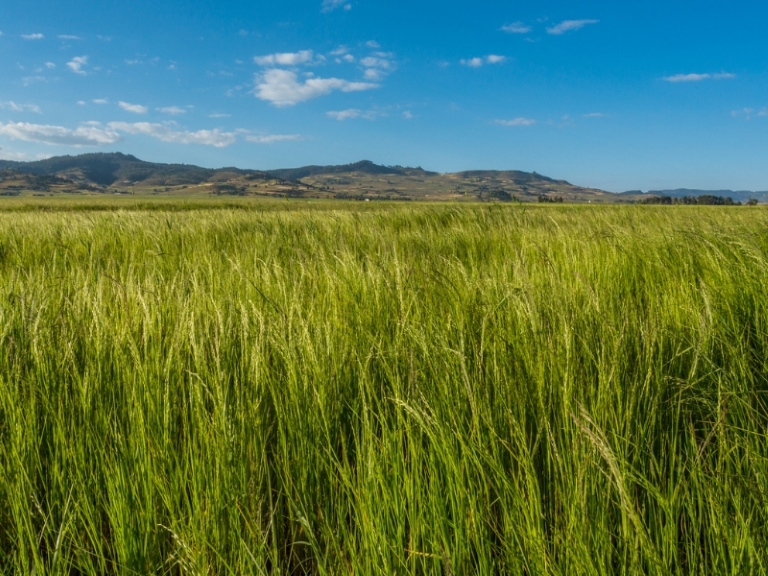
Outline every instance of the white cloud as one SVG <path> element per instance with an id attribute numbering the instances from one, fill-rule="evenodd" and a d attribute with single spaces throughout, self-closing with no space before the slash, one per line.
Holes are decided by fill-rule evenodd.
<path id="1" fill-rule="evenodd" d="M 583 114 L 584 119 L 585 118 L 602 118 L 606 117 L 606 114 L 597 112 L 593 113 L 591 113 Z"/>
<path id="2" fill-rule="evenodd" d="M 126 111 L 133 113 L 140 114 L 144 114 L 148 112 L 148 107 L 137 104 L 132 104 L 122 101 L 118 102 L 119 107 Z"/>
<path id="3" fill-rule="evenodd" d="M 499 125 L 511 127 L 516 126 L 530 126 L 534 125 L 538 122 L 533 119 L 523 117 L 519 117 L 511 120 L 495 120 L 495 123 Z"/>
<path id="4" fill-rule="evenodd" d="M 22 34 L 21 37 L 26 40 L 36 40 L 43 39 L 44 37 L 45 36 L 41 33 L 35 33 L 31 34 Z"/>
<path id="5" fill-rule="evenodd" d="M 378 49 L 381 47 L 379 43 L 373 40 L 369 40 L 371 41 L 366 42 L 366 46 L 373 49 Z"/>
<path id="6" fill-rule="evenodd" d="M 392 67 L 392 63 L 388 59 L 371 56 L 372 57 L 367 57 L 360 60 L 361 64 L 366 67 L 376 67 L 385 69 L 389 69 Z"/>
<path id="7" fill-rule="evenodd" d="M 166 107 L 158 108 L 160 112 L 171 115 L 178 115 L 187 113 L 186 109 L 175 106 Z"/>
<path id="8" fill-rule="evenodd" d="M 77 101 L 77 104 L 81 106 L 86 106 L 87 104 L 88 103 L 82 100 L 78 100 L 80 101 Z"/>
<path id="9" fill-rule="evenodd" d="M 41 113 L 41 109 L 37 105 L 31 104 L 18 104 L 13 101 L 8 101 L 4 102 L 0 102 L 0 109 L 13 111 L 16 112 L 24 112 L 28 111 L 30 112 Z"/>
<path id="10" fill-rule="evenodd" d="M 81 56 L 79 57 L 74 57 L 71 61 L 66 64 L 74 73 L 81 75 L 86 75 L 87 73 L 81 68 L 88 64 L 88 56 Z"/>
<path id="11" fill-rule="evenodd" d="M 113 130 L 134 134 L 145 135 L 158 139 L 164 142 L 207 145 L 219 148 L 226 147 L 236 142 L 237 138 L 235 132 L 223 132 L 218 129 L 210 130 L 187 131 L 174 129 L 174 123 L 165 123 L 161 124 L 144 122 L 133 123 L 117 122 L 110 122 L 107 126 Z"/>
<path id="12" fill-rule="evenodd" d="M 599 23 L 599 20 L 589 19 L 583 19 L 581 20 L 565 20 L 554 26 L 547 28 L 547 32 L 552 35 L 560 35 L 570 31 L 578 30 L 588 25 Z"/>
<path id="13" fill-rule="evenodd" d="M 103 128 L 98 125 L 90 124 L 81 125 L 74 130 L 59 126 L 9 122 L 4 124 L 0 122 L 0 134 L 18 140 L 43 143 L 53 145 L 62 145 L 78 147 L 111 144 L 119 141 L 123 138 L 112 127 Z"/>
<path id="14" fill-rule="evenodd" d="M 295 134 L 291 135 L 250 135 L 245 137 L 245 140 L 249 142 L 263 144 L 271 144 L 276 142 L 293 141 L 297 141 L 302 139 L 301 135 Z"/>
<path id="15" fill-rule="evenodd" d="M 254 57 L 254 62 L 259 65 L 264 66 L 273 66 L 277 65 L 288 66 L 295 66 L 312 62 L 314 54 L 312 50 L 304 50 L 294 53 L 279 53 L 268 55 Z"/>
<path id="16" fill-rule="evenodd" d="M 764 108 L 758 112 L 758 116 L 763 117 L 768 116 L 768 109 Z"/>
<path id="17" fill-rule="evenodd" d="M 298 80 L 297 74 L 291 71 L 276 69 L 266 70 L 263 76 L 257 77 L 254 93 L 259 99 L 271 102 L 277 106 L 291 106 L 310 99 L 329 94 L 335 90 L 339 90 L 343 92 L 352 92 L 368 90 L 378 88 L 378 84 L 362 82 L 353 82 L 336 78 L 309 78 L 302 82 Z"/>
<path id="18" fill-rule="evenodd" d="M 378 52 L 373 56 L 365 57 L 360 60 L 360 64 L 365 67 L 364 76 L 367 80 L 377 81 L 383 78 L 388 73 L 394 70 L 396 66 L 390 59 L 393 54 Z"/>
<path id="19" fill-rule="evenodd" d="M 94 99 L 91 101 L 95 104 L 102 105 L 108 104 L 109 103 L 108 99 Z"/>
<path id="20" fill-rule="evenodd" d="M 321 8 L 322 12 L 327 13 L 337 9 L 343 7 L 344 10 L 351 10 L 352 6 L 345 0 L 323 0 Z"/>
<path id="21" fill-rule="evenodd" d="M 57 38 L 63 40 L 82 40 L 82 38 L 78 36 L 72 35 L 58 35 Z"/>
<path id="22" fill-rule="evenodd" d="M 478 68 L 486 64 L 499 64 L 504 62 L 508 59 L 504 56 L 491 54 L 485 57 L 477 57 L 469 59 L 462 59 L 460 62 L 461 64 L 469 67 Z"/>
<path id="23" fill-rule="evenodd" d="M 724 79 L 732 79 L 736 77 L 736 74 L 726 73 L 719 73 L 713 74 L 707 73 L 703 74 L 693 73 L 681 74 L 665 77 L 662 80 L 673 83 L 690 82 L 696 82 L 713 79 L 715 80 Z"/>
<path id="24" fill-rule="evenodd" d="M 208 115 L 211 118 L 228 118 L 232 116 L 230 114 L 222 113 L 212 113 Z"/>
<path id="25" fill-rule="evenodd" d="M 413 118 L 414 117 L 412 113 L 409 111 L 404 111 L 402 114 L 405 119 L 409 120 Z"/>
<path id="26" fill-rule="evenodd" d="M 525 34 L 529 33 L 532 29 L 531 27 L 519 21 L 514 23 L 502 26 L 501 30 L 508 33 L 517 34 Z"/>
<path id="27" fill-rule="evenodd" d="M 51 69 L 52 69 L 56 68 L 56 64 L 52 62 L 46 62 L 45 64 L 46 68 Z"/>

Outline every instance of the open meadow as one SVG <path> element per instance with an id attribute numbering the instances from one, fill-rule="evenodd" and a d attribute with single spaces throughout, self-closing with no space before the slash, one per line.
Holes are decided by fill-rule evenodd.
<path id="1" fill-rule="evenodd" d="M 0 205 L 0 573 L 26 575 L 301 575 L 679 575 L 768 573 L 768 211 L 761 207 L 567 206 L 279 201 L 97 200 L 43 203 L 10 199 Z"/>

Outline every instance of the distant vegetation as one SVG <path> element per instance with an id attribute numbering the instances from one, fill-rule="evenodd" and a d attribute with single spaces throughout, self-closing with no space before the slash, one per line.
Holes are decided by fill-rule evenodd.
<path id="1" fill-rule="evenodd" d="M 741 205 L 741 202 L 734 202 L 732 198 L 728 197 L 708 195 L 702 195 L 700 196 L 685 196 L 681 197 L 655 196 L 651 196 L 642 200 L 642 204 L 659 204 L 670 205 L 674 204 L 681 205 L 705 205 L 726 206 Z"/>
<path id="2" fill-rule="evenodd" d="M 490 204 L 402 204 L 248 200 L 229 196 L 192 201 L 159 198 L 31 203 L 10 199 L 0 210 L 0 573 L 26 575 L 493 575 L 765 575 L 768 562 L 768 210 L 697 207 L 680 211 L 641 206 L 593 207 Z"/>
<path id="3" fill-rule="evenodd" d="M 676 189 L 672 190 L 663 190 L 649 191 L 648 194 L 660 196 L 681 197 L 716 196 L 727 198 L 731 198 L 736 202 L 746 202 L 751 199 L 757 200 L 763 202 L 768 202 L 768 191 L 750 191 L 742 190 L 738 191 L 728 190 L 708 190 L 686 189 Z"/>

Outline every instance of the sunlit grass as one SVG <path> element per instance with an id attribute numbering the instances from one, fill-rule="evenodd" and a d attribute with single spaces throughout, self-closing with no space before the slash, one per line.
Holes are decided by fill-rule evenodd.
<path id="1" fill-rule="evenodd" d="M 765 574 L 768 570 L 768 213 L 760 208 L 451 206 L 280 203 L 195 206 L 172 210 L 133 204 L 118 210 L 9 211 L 0 213 L 0 572 L 12 574 L 606 574 Z"/>

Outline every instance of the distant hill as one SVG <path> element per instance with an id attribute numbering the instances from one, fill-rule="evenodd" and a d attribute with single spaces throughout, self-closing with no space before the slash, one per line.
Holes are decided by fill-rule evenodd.
<path id="1" fill-rule="evenodd" d="M 415 168 L 396 166 L 386 166 L 378 165 L 368 160 L 363 160 L 353 164 L 324 166 L 312 165 L 298 168 L 269 170 L 269 174 L 288 180 L 298 180 L 309 177 L 323 175 L 350 174 L 357 173 L 373 175 L 398 175 L 405 176 L 409 175 L 434 176 L 439 173 L 426 171 L 419 167 Z"/>
<path id="2" fill-rule="evenodd" d="M 582 187 L 533 172 L 488 170 L 474 170 L 444 174 L 425 170 L 420 167 L 382 166 L 367 160 L 345 165 L 315 166 L 264 171 L 229 168 L 213 169 L 184 164 L 166 164 L 147 162 L 128 154 L 116 153 L 95 153 L 76 156 L 61 156 L 33 162 L 0 161 L 0 196 L 48 196 L 62 194 L 145 194 L 264 196 L 299 198 L 330 198 L 360 200 L 436 200 L 512 202 L 634 202 L 635 198 L 623 197 L 599 190 Z"/>
<path id="3" fill-rule="evenodd" d="M 267 178 L 266 173 L 252 170 L 243 170 L 235 168 L 209 169 L 183 164 L 162 164 L 143 161 L 133 156 L 120 153 L 95 153 L 75 156 L 61 156 L 33 162 L 21 162 L 0 160 L 0 169 L 11 169 L 21 173 L 39 176 L 56 176 L 66 178 L 74 182 L 84 182 L 101 186 L 124 185 L 140 183 L 147 186 L 172 186 L 198 184 L 216 179 L 216 175 L 257 175 Z"/>
<path id="4" fill-rule="evenodd" d="M 482 178 L 502 181 L 506 180 L 520 184 L 524 184 L 538 182 L 544 182 L 554 184 L 570 185 L 570 183 L 564 180 L 556 180 L 539 174 L 535 172 L 511 171 L 485 170 L 473 170 L 454 173 L 453 176 L 466 179 L 477 178 Z"/>
<path id="5" fill-rule="evenodd" d="M 768 191 L 744 191 L 722 190 L 677 189 L 672 190 L 660 190 L 648 191 L 647 195 L 668 196 L 674 198 L 690 197 L 709 196 L 713 196 L 726 198 L 730 197 L 735 201 L 744 202 L 752 198 L 756 199 L 761 202 L 768 202 Z"/>

